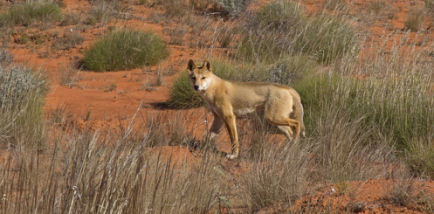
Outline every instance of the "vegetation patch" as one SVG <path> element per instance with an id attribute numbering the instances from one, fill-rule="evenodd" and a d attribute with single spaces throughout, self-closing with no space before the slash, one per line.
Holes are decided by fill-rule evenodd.
<path id="1" fill-rule="evenodd" d="M 16 5 L 12 7 L 8 10 L 0 15 L 0 26 L 17 25 L 21 25 L 28 26 L 33 24 L 36 22 L 45 23 L 43 22 L 62 21 L 62 12 L 59 6 L 55 3 L 51 1 L 27 1 Z"/>
<path id="2" fill-rule="evenodd" d="M 124 70 L 142 67 L 143 66 L 155 64 L 169 55 L 165 44 L 160 37 L 151 32 L 144 32 L 133 30 L 124 30 L 116 30 L 98 41 L 85 51 L 83 61 L 86 68 L 92 70 L 100 72 L 105 71 L 111 71 Z"/>
<path id="3" fill-rule="evenodd" d="M 40 72 L 36 72 L 30 68 L 18 66 L 8 68 L 0 66 L 0 97 L 0 143 L 5 144 L 12 144 L 15 146 L 20 146 L 23 144 L 37 146 L 42 144 L 44 140 L 44 124 L 42 111 L 44 103 L 44 98 L 47 91 L 47 83 L 44 76 Z"/>
<path id="4" fill-rule="evenodd" d="M 354 30 L 351 26 L 335 17 L 326 15 L 321 15 L 310 18 L 304 17 L 302 8 L 299 4 L 285 0 L 270 3 L 261 9 L 253 15 L 252 21 L 248 22 L 245 28 L 238 50 L 237 57 L 244 60 L 250 61 L 271 62 L 287 55 L 305 55 L 317 59 L 318 62 L 328 64 L 344 56 L 354 55 L 358 52 L 357 45 L 356 34 Z"/>

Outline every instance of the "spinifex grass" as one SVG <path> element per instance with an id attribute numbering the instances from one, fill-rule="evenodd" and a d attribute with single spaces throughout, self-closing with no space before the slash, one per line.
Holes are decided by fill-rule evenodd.
<path id="1" fill-rule="evenodd" d="M 92 70 L 101 72 L 104 71 L 111 71 L 124 70 L 142 67 L 142 66 L 155 64 L 168 56 L 168 52 L 164 43 L 160 37 L 151 32 L 145 32 L 133 30 L 124 29 L 113 32 L 98 41 L 85 51 L 83 60 L 86 68 Z"/>

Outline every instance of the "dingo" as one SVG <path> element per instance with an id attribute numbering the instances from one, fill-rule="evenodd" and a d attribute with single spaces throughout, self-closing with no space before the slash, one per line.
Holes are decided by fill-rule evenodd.
<path id="1" fill-rule="evenodd" d="M 213 74 L 211 64 L 206 59 L 201 67 L 197 67 L 191 59 L 188 63 L 189 79 L 193 87 L 208 105 L 210 110 L 214 116 L 214 120 L 210 130 L 210 139 L 214 139 L 220 131 L 223 124 L 224 123 L 228 131 L 232 145 L 232 154 L 227 154 L 227 159 L 234 159 L 238 157 L 239 153 L 239 143 L 235 120 L 236 116 L 240 116 L 263 109 L 265 118 L 268 122 L 277 126 L 282 130 L 289 140 L 298 140 L 300 132 L 304 137 L 305 128 L 303 122 L 303 109 L 299 94 L 292 88 L 273 83 L 235 82 L 224 80 Z"/>

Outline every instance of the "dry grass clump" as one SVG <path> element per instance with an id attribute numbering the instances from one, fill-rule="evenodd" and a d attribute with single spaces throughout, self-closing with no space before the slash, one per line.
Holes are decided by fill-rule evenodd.
<path id="1" fill-rule="evenodd" d="M 60 84 L 63 85 L 67 85 L 70 87 L 74 86 L 77 80 L 76 76 L 79 70 L 80 69 L 77 69 L 74 63 L 71 63 L 71 64 L 64 66 L 66 65 L 61 66 L 60 71 Z"/>
<path id="2" fill-rule="evenodd" d="M 389 200 L 393 203 L 404 207 L 409 205 L 414 204 L 424 205 L 425 201 L 423 200 L 431 200 L 423 186 L 413 179 L 411 178 L 400 178 L 393 181 L 392 186 L 388 188 L 388 190 L 384 196 L 384 199 Z"/>
<path id="3" fill-rule="evenodd" d="M 412 8 L 408 13 L 408 15 L 404 23 L 405 28 L 410 30 L 414 32 L 421 30 L 425 21 L 426 16 L 426 12 L 424 8 Z"/>
<path id="4" fill-rule="evenodd" d="M 67 50 L 71 48 L 73 48 L 79 45 L 81 45 L 84 40 L 84 37 L 80 34 L 79 30 L 70 28 L 71 29 L 65 32 L 63 36 L 63 37 L 60 38 L 55 40 L 52 45 L 55 49 L 60 50 Z"/>
<path id="5" fill-rule="evenodd" d="M 16 66 L 9 68 L 0 66 L 0 97 L 0 142 L 4 145 L 21 149 L 25 145 L 30 147 L 42 145 L 45 141 L 44 126 L 42 111 L 45 93 L 47 92 L 47 82 L 41 72 L 22 66 Z"/>
<path id="6" fill-rule="evenodd" d="M 287 144 L 276 148 L 269 147 L 259 152 L 260 156 L 256 159 L 252 161 L 252 166 L 242 177 L 242 192 L 244 196 L 250 212 L 255 212 L 263 208 L 271 205 L 280 203 L 291 204 L 297 199 L 306 193 L 310 181 L 309 176 L 308 153 L 308 147 L 298 144 Z"/>

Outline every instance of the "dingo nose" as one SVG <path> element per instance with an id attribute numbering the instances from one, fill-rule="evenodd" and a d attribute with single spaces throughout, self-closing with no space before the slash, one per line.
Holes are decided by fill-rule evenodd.
<path id="1" fill-rule="evenodd" d="M 194 89 L 197 90 L 199 90 L 199 86 L 198 85 L 194 85 Z"/>

